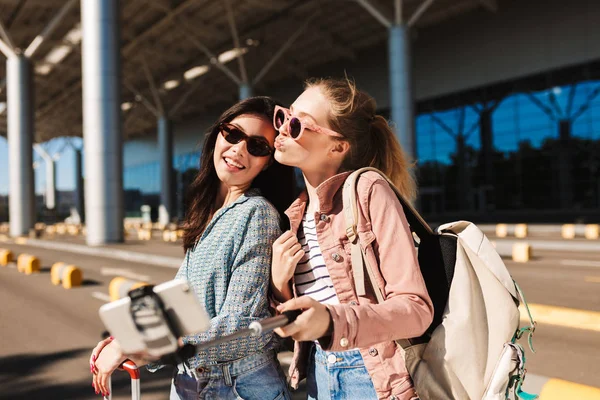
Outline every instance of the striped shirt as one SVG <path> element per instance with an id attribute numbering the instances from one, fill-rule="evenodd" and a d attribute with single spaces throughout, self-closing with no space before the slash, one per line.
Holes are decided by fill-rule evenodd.
<path id="1" fill-rule="evenodd" d="M 298 240 L 304 251 L 304 255 L 297 265 L 294 277 L 294 282 L 297 293 L 301 296 L 306 295 L 322 303 L 331 304 L 339 304 L 339 302 L 330 276 L 321 252 L 317 239 L 316 227 L 314 216 L 305 213 L 300 227 L 298 231 Z"/>

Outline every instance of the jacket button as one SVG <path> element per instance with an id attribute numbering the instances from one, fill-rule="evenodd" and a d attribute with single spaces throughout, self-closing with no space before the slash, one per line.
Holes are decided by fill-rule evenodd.
<path id="1" fill-rule="evenodd" d="M 199 368 L 196 368 L 197 373 L 202 373 L 206 372 L 205 368 L 201 367 L 197 367 Z"/>
<path id="2" fill-rule="evenodd" d="M 348 347 L 348 345 L 349 343 L 347 338 L 342 338 L 340 341 L 340 346 L 343 347 Z"/>
<path id="3" fill-rule="evenodd" d="M 332 255 L 332 259 L 336 262 L 340 262 L 341 260 L 341 256 L 337 253 L 333 253 Z"/>
<path id="4" fill-rule="evenodd" d="M 368 352 L 370 353 L 368 354 L 374 357 L 378 355 L 378 352 L 376 348 L 370 348 Z"/>
<path id="5" fill-rule="evenodd" d="M 329 221 L 329 217 L 325 214 L 321 214 L 320 216 L 320 220 L 324 222 L 328 222 Z"/>

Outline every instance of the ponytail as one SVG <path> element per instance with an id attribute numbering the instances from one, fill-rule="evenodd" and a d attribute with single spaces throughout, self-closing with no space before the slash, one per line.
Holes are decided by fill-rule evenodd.
<path id="1" fill-rule="evenodd" d="M 410 165 L 406 155 L 393 131 L 385 118 L 377 114 L 371 123 L 370 133 L 373 143 L 372 159 L 368 166 L 376 168 L 380 170 L 393 182 L 405 199 L 412 202 L 416 199 L 417 191 L 416 182 L 412 173 L 414 164 Z"/>

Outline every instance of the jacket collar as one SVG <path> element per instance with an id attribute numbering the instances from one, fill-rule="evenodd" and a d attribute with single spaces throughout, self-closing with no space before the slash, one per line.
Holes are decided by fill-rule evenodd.
<path id="1" fill-rule="evenodd" d="M 319 185 L 316 190 L 320 206 L 319 213 L 328 213 L 333 209 L 334 201 L 334 197 L 352 171 L 348 171 L 333 176 Z M 296 233 L 299 227 L 305 211 L 308 200 L 308 195 L 306 189 L 300 195 L 284 213 L 289 217 L 291 230 Z"/>

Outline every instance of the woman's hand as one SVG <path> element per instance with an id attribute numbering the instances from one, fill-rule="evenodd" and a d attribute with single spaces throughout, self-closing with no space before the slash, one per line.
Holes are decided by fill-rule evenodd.
<path id="1" fill-rule="evenodd" d="M 303 256 L 304 252 L 295 235 L 292 231 L 285 231 L 273 244 L 272 275 L 272 284 L 276 299 L 285 300 L 292 298 L 289 283 L 293 276 L 297 264 Z"/>
<path id="2" fill-rule="evenodd" d="M 277 311 L 282 312 L 292 310 L 303 310 L 302 314 L 299 315 L 295 321 L 281 328 L 274 330 L 279 336 L 284 337 L 290 336 L 297 341 L 311 341 L 320 339 L 326 335 L 332 325 L 331 316 L 326 306 L 308 296 L 303 296 L 288 301 L 278 306 Z"/>
<path id="3" fill-rule="evenodd" d="M 127 358 L 122 352 L 117 340 L 113 340 L 109 343 L 104 345 L 95 361 L 95 371 L 93 377 L 93 386 L 97 394 L 100 393 L 105 396 L 109 396 L 108 379 L 115 369 L 117 369 Z M 97 347 L 101 345 L 105 341 L 101 341 Z"/>
<path id="4" fill-rule="evenodd" d="M 89 362 L 90 362 L 90 371 L 93 375 L 94 374 L 96 370 L 95 363 L 100 353 L 104 347 L 113 341 L 113 337 L 111 336 L 99 342 L 95 348 L 92 351 Z"/>

